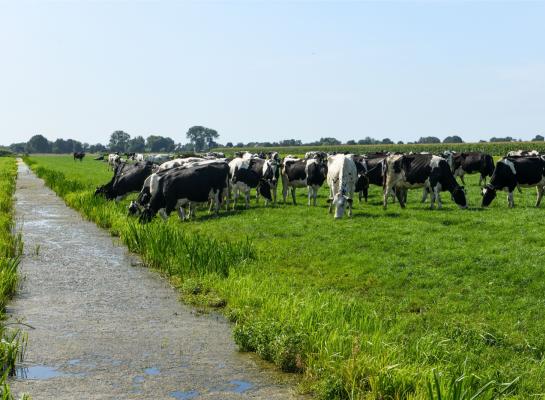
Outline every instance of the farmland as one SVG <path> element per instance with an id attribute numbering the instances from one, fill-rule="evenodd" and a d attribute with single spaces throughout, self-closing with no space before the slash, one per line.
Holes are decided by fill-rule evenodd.
<path id="1" fill-rule="evenodd" d="M 471 396 L 480 392 L 481 398 L 506 397 L 522 399 L 545 392 L 544 376 L 545 338 L 542 315 L 545 284 L 542 224 L 544 209 L 534 209 L 535 190 L 515 194 L 516 209 L 508 210 L 504 196 L 499 196 L 489 209 L 481 209 L 477 176 L 466 177 L 470 209 L 460 211 L 446 195 L 441 211 L 431 211 L 419 202 L 420 191 L 410 191 L 407 210 L 394 203 L 385 212 L 381 206 L 381 190 L 372 187 L 368 204 L 355 204 L 354 218 L 335 221 L 327 214 L 326 189 L 322 188 L 316 209 L 306 207 L 306 190 L 298 190 L 298 206 L 281 205 L 266 208 L 253 200 L 250 210 L 240 209 L 211 218 L 201 209 L 196 221 L 180 223 L 174 215 L 165 223 L 157 219 L 144 226 L 127 217 L 127 205 L 134 195 L 117 204 L 93 196 L 94 188 L 112 177 L 105 164 L 88 158 L 80 163 L 67 156 L 33 156 L 26 161 L 71 206 L 118 237 L 150 265 L 166 274 L 180 290 L 185 301 L 203 306 L 222 307 L 234 324 L 234 338 L 242 350 L 255 352 L 284 370 L 302 372 L 302 389 L 313 392 L 318 398 L 440 398 L 456 398 L 457 390 L 466 390 Z M 284 149 L 281 154 L 304 152 Z"/>

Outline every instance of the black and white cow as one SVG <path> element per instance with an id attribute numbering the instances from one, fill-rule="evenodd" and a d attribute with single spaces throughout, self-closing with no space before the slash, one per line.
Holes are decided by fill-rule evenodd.
<path id="1" fill-rule="evenodd" d="M 147 162 L 145 163 L 137 163 L 133 164 L 123 163 L 118 164 L 115 170 L 112 179 L 108 183 L 97 188 L 94 195 L 104 195 L 106 199 L 110 200 L 115 199 L 117 202 L 129 193 L 140 191 L 146 179 L 152 174 L 154 169 L 153 164 Z"/>
<path id="2" fill-rule="evenodd" d="M 233 208 L 235 208 L 237 200 L 241 191 L 245 198 L 245 206 L 249 209 L 250 191 L 252 188 L 256 188 L 258 194 L 263 196 L 266 200 L 266 204 L 270 201 L 276 202 L 276 187 L 278 179 L 279 169 L 279 164 L 277 160 L 273 159 L 267 159 L 267 160 L 250 155 L 244 154 L 243 157 L 238 157 L 229 162 L 231 187 L 234 193 L 233 202 Z"/>
<path id="3" fill-rule="evenodd" d="M 536 187 L 537 191 L 537 198 L 535 206 L 538 207 L 542 199 L 545 185 L 545 160 L 541 157 L 505 157 L 497 163 L 493 174 L 489 184 L 481 191 L 483 196 L 482 203 L 483 208 L 488 206 L 496 196 L 497 190 L 504 190 L 508 192 L 508 203 L 509 207 L 514 207 L 514 203 L 513 192 L 516 187 Z"/>
<path id="4" fill-rule="evenodd" d="M 330 202 L 329 211 L 331 214 L 333 205 L 335 207 L 335 219 L 341 219 L 347 206 L 348 208 L 348 216 L 352 217 L 352 210 L 353 196 L 358 175 L 356 166 L 351 155 L 338 154 L 328 157 L 328 163 L 327 180 L 330 191 L 330 196 L 328 201 Z"/>
<path id="5" fill-rule="evenodd" d="M 215 213 L 218 214 L 223 195 L 227 190 L 229 183 L 229 165 L 224 162 L 213 162 L 208 164 L 174 168 L 163 175 L 160 179 L 152 180 L 150 184 L 150 200 L 140 216 L 140 222 L 148 222 L 158 213 L 166 220 L 173 210 L 177 210 L 181 221 L 186 218 L 184 210 L 185 205 L 190 205 L 190 216 L 193 212 L 191 204 L 207 202 L 211 199 L 215 205 Z"/>
<path id="6" fill-rule="evenodd" d="M 507 157 L 518 157 L 516 156 L 527 157 L 540 156 L 540 154 L 538 151 L 534 150 L 518 150 L 516 151 L 510 151 L 507 153 Z"/>
<path id="7" fill-rule="evenodd" d="M 491 177 L 494 170 L 494 161 L 492 156 L 488 154 L 480 152 L 464 152 L 458 153 L 451 152 L 445 153 L 447 157 L 446 158 L 450 165 L 455 177 L 459 177 L 463 185 L 465 185 L 464 176 L 466 174 L 480 173 L 479 186 L 483 181 L 486 185 L 486 178 Z"/>
<path id="8" fill-rule="evenodd" d="M 414 154 L 412 155 L 396 155 L 388 156 L 386 160 L 383 199 L 383 207 L 387 209 L 387 196 L 392 193 L 396 194 L 402 208 L 405 207 L 407 189 L 412 188 L 427 188 L 431 193 L 431 208 L 433 209 L 436 198 L 440 209 L 442 206 L 440 192 L 445 190 L 450 192 L 454 201 L 462 208 L 467 208 L 467 203 L 464 188 L 458 185 L 450 168 L 446 160 L 441 157 L 429 154 Z"/>
<path id="9" fill-rule="evenodd" d="M 290 190 L 292 195 L 293 204 L 296 205 L 295 188 L 308 187 L 308 207 L 312 204 L 316 207 L 317 196 L 319 189 L 323 184 L 327 176 L 327 166 L 320 155 L 313 155 L 312 157 L 303 159 L 292 157 L 286 157 L 283 162 L 282 167 L 283 201 L 286 202 L 288 190 Z"/>
<path id="10" fill-rule="evenodd" d="M 112 153 L 108 155 L 108 166 L 113 170 L 115 170 L 118 164 L 121 162 L 121 158 L 118 152 L 114 153 Z"/>

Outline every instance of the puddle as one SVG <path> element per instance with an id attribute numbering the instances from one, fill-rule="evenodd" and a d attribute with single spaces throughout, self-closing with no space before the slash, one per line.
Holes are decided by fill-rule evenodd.
<path id="1" fill-rule="evenodd" d="M 74 376 L 82 376 L 86 374 L 77 374 L 65 373 L 57 370 L 56 368 L 44 365 L 36 365 L 38 366 L 24 367 L 16 367 L 16 378 L 20 379 L 33 380 L 46 380 L 55 378 L 59 377 Z"/>
<path id="2" fill-rule="evenodd" d="M 230 385 L 234 385 L 236 387 L 228 391 L 236 392 L 237 393 L 242 393 L 250 389 L 254 386 L 252 383 L 245 381 L 238 380 L 234 380 L 229 382 Z"/>
<path id="3" fill-rule="evenodd" d="M 160 370 L 157 368 L 147 368 L 143 371 L 148 375 L 158 375 L 160 374 Z"/>
<path id="4" fill-rule="evenodd" d="M 199 396 L 199 392 L 194 390 L 190 391 L 185 391 L 187 392 L 179 391 L 175 391 L 170 393 L 170 397 L 179 400 L 188 400 L 193 399 Z"/>

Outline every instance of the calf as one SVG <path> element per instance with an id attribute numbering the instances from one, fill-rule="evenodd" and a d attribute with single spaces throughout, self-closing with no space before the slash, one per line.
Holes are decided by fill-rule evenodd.
<path id="1" fill-rule="evenodd" d="M 358 175 L 356 166 L 351 155 L 338 154 L 333 156 L 328 156 L 328 165 L 327 180 L 330 191 L 330 200 L 329 213 L 335 205 L 335 219 L 342 218 L 346 207 L 348 207 L 348 216 L 352 217 L 352 200 Z"/>
<path id="2" fill-rule="evenodd" d="M 394 155 L 390 156 L 386 159 L 383 197 L 383 207 L 387 209 L 387 196 L 392 193 L 396 194 L 402 208 L 405 207 L 407 189 L 424 187 L 431 192 L 431 208 L 434 208 L 435 199 L 437 199 L 439 208 L 442 207 L 440 192 L 447 189 L 451 194 L 456 204 L 463 208 L 467 208 L 467 203 L 464 188 L 458 185 L 451 170 L 446 160 L 438 156 L 427 154 L 414 154 L 412 155 Z"/>
<path id="3" fill-rule="evenodd" d="M 505 157 L 497 163 L 493 174 L 489 184 L 482 190 L 482 206 L 485 207 L 491 204 L 496 195 L 496 190 L 504 190 L 508 192 L 508 204 L 510 208 L 514 207 L 514 203 L 513 192 L 516 187 L 536 187 L 537 191 L 537 198 L 535 206 L 538 207 L 542 199 L 545 185 L 545 160 L 541 157 Z"/>
<path id="4" fill-rule="evenodd" d="M 182 206 L 192 203 L 196 203 L 205 202 L 212 198 L 215 203 L 215 211 L 218 215 L 220 206 L 222 199 L 222 195 L 226 190 L 228 186 L 229 166 L 225 163 L 210 163 L 208 164 L 177 168 L 165 173 L 160 179 L 152 180 L 150 187 L 150 193 L 151 197 L 149 203 L 140 216 L 140 222 L 148 222 L 159 212 L 163 219 L 167 218 L 173 210 L 177 209 L 180 219 L 185 220 L 185 214 Z"/>
<path id="5" fill-rule="evenodd" d="M 123 163 L 117 165 L 112 178 L 108 183 L 97 188 L 94 195 L 104 195 L 106 199 L 110 200 L 115 199 L 117 202 L 129 193 L 139 191 L 142 187 L 147 177 L 151 175 L 153 171 L 153 165 L 147 162 L 145 163 L 137 163 L 133 164 Z"/>
<path id="6" fill-rule="evenodd" d="M 308 207 L 312 204 L 316 207 L 317 194 L 319 189 L 323 184 L 327 175 L 327 166 L 323 161 L 321 157 L 301 159 L 290 157 L 286 157 L 283 163 L 281 172 L 283 188 L 283 201 L 286 202 L 288 190 L 291 190 L 293 204 L 296 205 L 295 189 L 299 187 L 308 187 Z"/>
<path id="7" fill-rule="evenodd" d="M 479 186 L 483 181 L 486 185 L 486 178 L 491 177 L 494 170 L 494 164 L 493 157 L 488 154 L 480 152 L 463 152 L 461 153 L 450 153 L 451 161 L 450 165 L 455 177 L 460 177 L 461 182 L 465 185 L 464 176 L 466 174 L 480 173 Z"/>

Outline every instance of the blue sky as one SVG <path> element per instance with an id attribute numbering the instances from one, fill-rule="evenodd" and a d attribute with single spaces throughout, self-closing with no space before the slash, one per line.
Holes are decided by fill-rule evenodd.
<path id="1" fill-rule="evenodd" d="M 0 1 L 0 144 L 22 141 L 39 132 L 51 140 L 70 137 L 88 143 L 107 142 L 110 132 L 121 128 L 133 136 L 159 134 L 185 143 L 185 133 L 191 125 L 205 125 L 219 131 L 221 142 L 271 141 L 292 138 L 310 141 L 330 135 L 344 141 L 367 136 L 407 141 L 430 135 L 441 137 L 457 134 L 469 142 L 501 135 L 527 139 L 545 132 L 545 2 L 459 2 L 455 1 L 389 2 L 201 2 L 135 1 L 95 2 L 71 1 L 58 2 Z"/>

